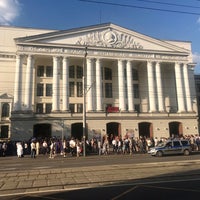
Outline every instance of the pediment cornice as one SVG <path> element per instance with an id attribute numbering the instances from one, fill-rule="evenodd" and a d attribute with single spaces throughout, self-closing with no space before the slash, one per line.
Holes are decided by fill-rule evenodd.
<path id="1" fill-rule="evenodd" d="M 103 24 L 94 26 L 90 26 L 81 28 L 72 29 L 64 31 L 57 31 L 38 35 L 27 37 L 19 38 L 15 38 L 16 44 L 37 44 L 50 45 L 48 46 L 54 45 L 65 46 L 71 45 L 80 46 L 100 47 L 120 49 L 141 50 L 161 51 L 189 53 L 189 50 L 188 50 L 166 42 L 166 41 L 156 39 L 148 36 L 125 28 L 109 23 Z"/>
<path id="2" fill-rule="evenodd" d="M 0 99 L 12 99 L 13 97 L 13 96 L 7 93 L 2 93 L 4 94 L 0 94 Z"/>

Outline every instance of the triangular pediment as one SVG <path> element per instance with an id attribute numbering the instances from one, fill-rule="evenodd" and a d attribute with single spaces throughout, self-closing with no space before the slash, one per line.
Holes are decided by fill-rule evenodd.
<path id="1" fill-rule="evenodd" d="M 9 99 L 13 98 L 13 96 L 7 93 L 2 93 L 4 94 L 0 94 L 0 99 Z"/>
<path id="2" fill-rule="evenodd" d="M 57 31 L 39 35 L 21 38 L 17 38 L 16 41 L 17 44 L 24 43 L 38 44 L 67 46 L 67 45 L 84 46 L 89 46 L 99 48 L 109 48 L 124 49 L 135 50 L 152 51 L 175 52 L 188 53 L 189 50 L 165 41 L 156 39 L 148 36 L 125 28 L 109 23 L 105 24 L 102 24 L 94 26 L 90 26 L 86 27 L 73 29 L 62 31 Z"/>

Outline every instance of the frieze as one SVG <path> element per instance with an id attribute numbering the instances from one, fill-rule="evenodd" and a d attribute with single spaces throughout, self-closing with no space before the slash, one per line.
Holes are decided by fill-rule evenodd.
<path id="1" fill-rule="evenodd" d="M 126 52 L 108 51 L 88 50 L 88 56 L 93 57 L 105 57 L 109 58 L 109 57 L 113 59 L 113 57 L 119 58 L 136 59 L 154 59 L 166 61 L 187 61 L 187 56 L 168 55 L 151 53 L 128 52 Z M 37 54 L 38 53 L 44 53 L 44 55 L 51 55 L 58 54 L 61 56 L 71 56 L 78 56 L 83 57 L 85 53 L 85 50 L 83 49 L 72 49 L 61 47 L 63 48 L 43 47 L 42 47 L 22 46 L 18 46 L 18 51 L 24 54 L 31 53 L 29 52 Z"/>
<path id="2" fill-rule="evenodd" d="M 0 58 L 11 59 L 15 59 L 15 55 L 1 54 L 0 53 Z"/>
<path id="3" fill-rule="evenodd" d="M 97 32 L 97 31 L 80 37 L 76 43 L 78 45 L 89 46 L 108 47 L 116 48 L 135 49 L 143 49 L 143 46 L 133 38 L 134 37 L 126 34 L 119 33 L 115 31 L 111 30 L 107 30 L 103 32 Z"/>

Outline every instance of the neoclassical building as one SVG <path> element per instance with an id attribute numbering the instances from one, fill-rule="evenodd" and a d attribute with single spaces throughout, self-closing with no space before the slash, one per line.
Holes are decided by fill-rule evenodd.
<path id="1" fill-rule="evenodd" d="M 194 135 L 199 133 L 198 125 L 196 95 L 193 69 L 195 65 L 192 60 L 191 42 L 183 41 L 160 40 L 119 26 L 111 23 L 97 25 L 67 30 L 48 30 L 1 26 L 0 31 L 0 110 L 1 114 L 0 123 L 0 139 L 21 140 L 27 140 L 33 137 L 73 137 L 81 139 L 83 135 L 83 127 L 85 127 L 87 138 L 117 135 L 123 136 L 127 134 L 136 137 L 142 136 L 151 137 L 168 137 L 172 135 Z"/>

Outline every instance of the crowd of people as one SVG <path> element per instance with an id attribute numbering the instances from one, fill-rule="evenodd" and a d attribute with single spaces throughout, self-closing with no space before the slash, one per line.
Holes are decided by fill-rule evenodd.
<path id="1" fill-rule="evenodd" d="M 85 148 L 85 153 L 89 155 L 90 154 L 102 155 L 115 154 L 126 154 L 143 153 L 147 153 L 150 148 L 156 146 L 160 143 L 165 141 L 170 138 L 162 137 L 158 139 L 157 137 L 153 138 L 143 137 L 141 136 L 137 138 L 131 137 L 127 135 L 123 137 L 117 136 L 113 136 L 109 137 L 106 135 L 102 138 L 94 138 L 85 141 L 85 146 L 83 141 L 84 140 L 79 140 L 73 137 L 66 139 L 65 137 L 63 140 L 55 137 L 42 139 L 33 138 L 28 141 L 6 142 L 0 142 L 0 156 L 15 155 L 20 158 L 26 156 L 30 156 L 31 158 L 35 158 L 39 155 L 48 155 L 49 158 L 55 158 L 58 154 L 64 157 L 71 156 L 75 156 L 79 157 L 79 156 L 83 155 L 84 146 Z M 191 135 L 189 136 L 183 136 L 180 138 L 188 139 L 190 142 L 193 151 L 200 151 L 200 135 Z"/>

